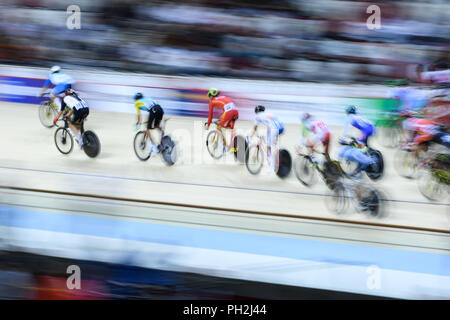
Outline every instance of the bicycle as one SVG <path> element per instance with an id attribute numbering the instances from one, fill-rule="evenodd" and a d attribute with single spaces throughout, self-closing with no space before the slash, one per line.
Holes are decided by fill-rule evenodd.
<path id="1" fill-rule="evenodd" d="M 221 131 L 217 128 L 219 125 L 217 120 L 212 122 L 216 127 L 216 129 L 210 131 L 207 136 L 206 141 L 207 150 L 211 156 L 215 159 L 219 159 L 223 157 L 226 153 L 228 144 L 225 137 Z M 242 136 L 238 135 L 233 138 L 233 146 L 234 150 L 233 152 L 235 160 L 239 161 L 241 163 L 245 163 L 245 152 L 248 146 L 246 139 Z"/>
<path id="2" fill-rule="evenodd" d="M 175 143 L 170 136 L 165 134 L 165 128 L 166 122 L 171 118 L 167 118 L 162 121 L 160 128 L 162 132 L 160 144 L 158 146 L 159 152 L 165 163 L 169 166 L 171 166 L 175 164 L 177 160 L 177 149 Z M 136 133 L 133 144 L 134 149 L 135 153 L 139 160 L 143 161 L 147 161 L 153 154 L 150 143 L 148 143 L 145 130 L 141 130 Z"/>
<path id="3" fill-rule="evenodd" d="M 54 136 L 54 140 L 57 148 L 60 152 L 66 155 L 72 151 L 73 147 L 73 133 L 69 126 L 69 119 L 65 117 L 57 121 L 64 121 L 64 126 L 59 126 L 55 124 L 58 128 L 55 132 Z M 80 126 L 80 131 L 83 144 L 82 148 L 88 157 L 94 158 L 97 157 L 100 152 L 101 148 L 100 142 L 97 136 L 94 132 L 89 130 L 85 131 L 84 128 L 84 120 L 82 120 Z"/>
<path id="4" fill-rule="evenodd" d="M 320 166 L 314 159 L 312 154 L 297 152 L 297 157 L 294 162 L 294 171 L 297 178 L 303 185 L 310 187 L 315 184 L 316 180 L 316 176 L 315 171 L 317 171 L 320 175 L 329 189 L 333 188 L 334 184 L 342 177 L 346 175 L 339 162 L 335 160 L 330 159 L 325 161 L 323 165 L 323 170 Z M 314 152 L 325 156 L 325 153 L 314 150 Z"/>
<path id="5" fill-rule="evenodd" d="M 258 142 L 249 146 L 246 151 L 245 161 L 247 169 L 250 173 L 254 175 L 258 174 L 261 170 L 264 162 L 265 155 L 267 155 L 267 151 L 266 140 L 264 136 L 257 136 Z M 275 172 L 280 178 L 284 178 L 288 176 L 291 170 L 292 166 L 292 160 L 289 152 L 285 149 L 281 149 L 275 156 Z"/>
<path id="6" fill-rule="evenodd" d="M 375 188 L 371 186 L 355 180 L 343 178 L 334 183 L 333 187 L 329 188 L 326 200 L 326 205 L 329 210 L 337 214 L 343 214 L 347 212 L 350 202 L 353 202 L 355 208 L 358 213 L 366 212 L 373 216 L 381 217 L 383 213 L 383 194 Z"/>

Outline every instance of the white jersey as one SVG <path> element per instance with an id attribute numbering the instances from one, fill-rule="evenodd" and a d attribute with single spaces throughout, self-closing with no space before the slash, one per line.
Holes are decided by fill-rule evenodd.
<path id="1" fill-rule="evenodd" d="M 82 108 L 86 108 L 88 107 L 85 101 L 81 99 L 71 95 L 70 95 L 63 97 L 63 102 L 62 106 L 64 107 L 65 106 L 69 107 L 69 108 L 78 110 Z"/>
<path id="2" fill-rule="evenodd" d="M 258 112 L 255 118 L 254 124 L 257 125 L 261 123 L 265 124 L 269 129 L 280 130 L 283 126 L 283 125 L 276 116 L 273 116 L 272 114 L 264 112 Z"/>

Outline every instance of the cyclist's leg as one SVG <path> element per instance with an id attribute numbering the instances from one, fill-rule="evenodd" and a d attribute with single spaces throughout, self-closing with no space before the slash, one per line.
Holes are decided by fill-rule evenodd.
<path id="1" fill-rule="evenodd" d="M 224 112 L 218 120 L 217 129 L 222 133 L 223 141 L 227 150 L 229 150 L 231 145 L 231 141 L 230 144 L 230 145 L 227 143 L 224 132 L 223 133 L 222 128 L 229 128 L 229 112 Z"/>

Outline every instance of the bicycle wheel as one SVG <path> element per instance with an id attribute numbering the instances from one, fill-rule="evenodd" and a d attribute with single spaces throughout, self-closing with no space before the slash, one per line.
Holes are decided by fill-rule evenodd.
<path id="1" fill-rule="evenodd" d="M 311 186 L 315 184 L 316 180 L 316 175 L 314 165 L 310 162 L 308 158 L 304 156 L 299 156 L 295 159 L 294 164 L 294 171 L 297 178 L 303 185 L 307 186 Z"/>
<path id="2" fill-rule="evenodd" d="M 263 165 L 264 154 L 262 148 L 258 145 L 252 145 L 247 149 L 246 160 L 246 166 L 249 172 L 254 175 L 258 174 L 261 170 Z"/>
<path id="3" fill-rule="evenodd" d="M 39 116 L 40 121 L 44 127 L 50 128 L 54 126 L 53 121 L 57 114 L 57 112 L 54 107 L 53 107 L 49 101 L 47 101 L 41 103 L 38 110 Z"/>
<path id="4" fill-rule="evenodd" d="M 379 179 L 383 176 L 384 170 L 384 162 L 382 154 L 378 150 L 370 149 L 369 151 L 369 155 L 377 159 L 375 163 L 366 168 L 366 173 L 369 178 L 374 181 Z"/>
<path id="5" fill-rule="evenodd" d="M 416 172 L 417 160 L 413 152 L 408 151 L 400 149 L 396 152 L 394 161 L 396 170 L 400 176 L 410 179 L 414 178 L 416 176 Z"/>
<path id="6" fill-rule="evenodd" d="M 245 163 L 245 157 L 248 146 L 246 139 L 242 136 L 239 135 L 234 138 L 234 147 L 236 150 L 234 153 L 235 160 L 242 164 Z"/>
<path id="7" fill-rule="evenodd" d="M 139 160 L 144 161 L 148 160 L 150 157 L 151 146 L 148 142 L 145 136 L 145 131 L 139 131 L 135 136 L 133 144 L 134 149 L 135 153 Z"/>
<path id="8" fill-rule="evenodd" d="M 97 136 L 94 132 L 90 131 L 85 131 L 82 138 L 83 140 L 83 149 L 87 156 L 92 157 L 90 158 L 95 158 L 100 152 L 101 147 L 100 142 Z"/>
<path id="9" fill-rule="evenodd" d="M 364 187 L 367 188 L 363 191 L 361 191 L 362 195 L 359 202 L 360 208 L 364 210 L 362 211 L 366 211 L 372 216 L 381 216 L 382 214 L 382 199 L 381 195 L 375 188 L 369 187 Z"/>
<path id="10" fill-rule="evenodd" d="M 281 149 L 279 152 L 278 159 L 279 159 L 276 173 L 278 177 L 283 178 L 284 178 L 288 177 L 291 171 L 292 167 L 292 159 L 289 152 L 285 149 Z"/>
<path id="11" fill-rule="evenodd" d="M 68 154 L 72 151 L 73 147 L 73 139 L 67 129 L 63 128 L 58 128 L 55 132 L 54 138 L 56 146 L 59 151 L 64 154 Z"/>
<path id="12" fill-rule="evenodd" d="M 441 183 L 434 176 L 430 170 L 421 170 L 418 181 L 418 187 L 423 196 L 432 201 L 438 201 L 443 199 L 448 195 L 450 190 L 449 186 Z"/>
<path id="13" fill-rule="evenodd" d="M 347 195 L 347 190 L 342 182 L 335 182 L 329 190 L 327 196 L 325 200 L 327 208 L 332 212 L 338 214 L 344 214 L 348 208 L 349 198 Z"/>
<path id="14" fill-rule="evenodd" d="M 225 154 L 226 150 L 226 148 L 223 135 L 220 131 L 216 130 L 210 132 L 207 136 L 206 143 L 209 154 L 215 159 L 219 159 L 220 158 Z"/>
<path id="15" fill-rule="evenodd" d="M 174 165 L 177 159 L 177 150 L 176 145 L 173 141 L 169 136 L 164 136 L 161 141 L 161 153 L 162 157 L 166 164 L 170 166 Z"/>

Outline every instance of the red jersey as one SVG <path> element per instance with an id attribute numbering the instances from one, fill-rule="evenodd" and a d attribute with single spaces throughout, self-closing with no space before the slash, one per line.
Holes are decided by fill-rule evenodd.
<path id="1" fill-rule="evenodd" d="M 237 110 L 237 108 L 231 99 L 225 96 L 220 96 L 212 98 L 209 104 L 209 108 L 208 127 L 211 123 L 213 114 L 213 109 L 216 108 L 222 109 L 224 111 L 223 114 L 224 114 L 229 111 L 233 110 Z"/>

